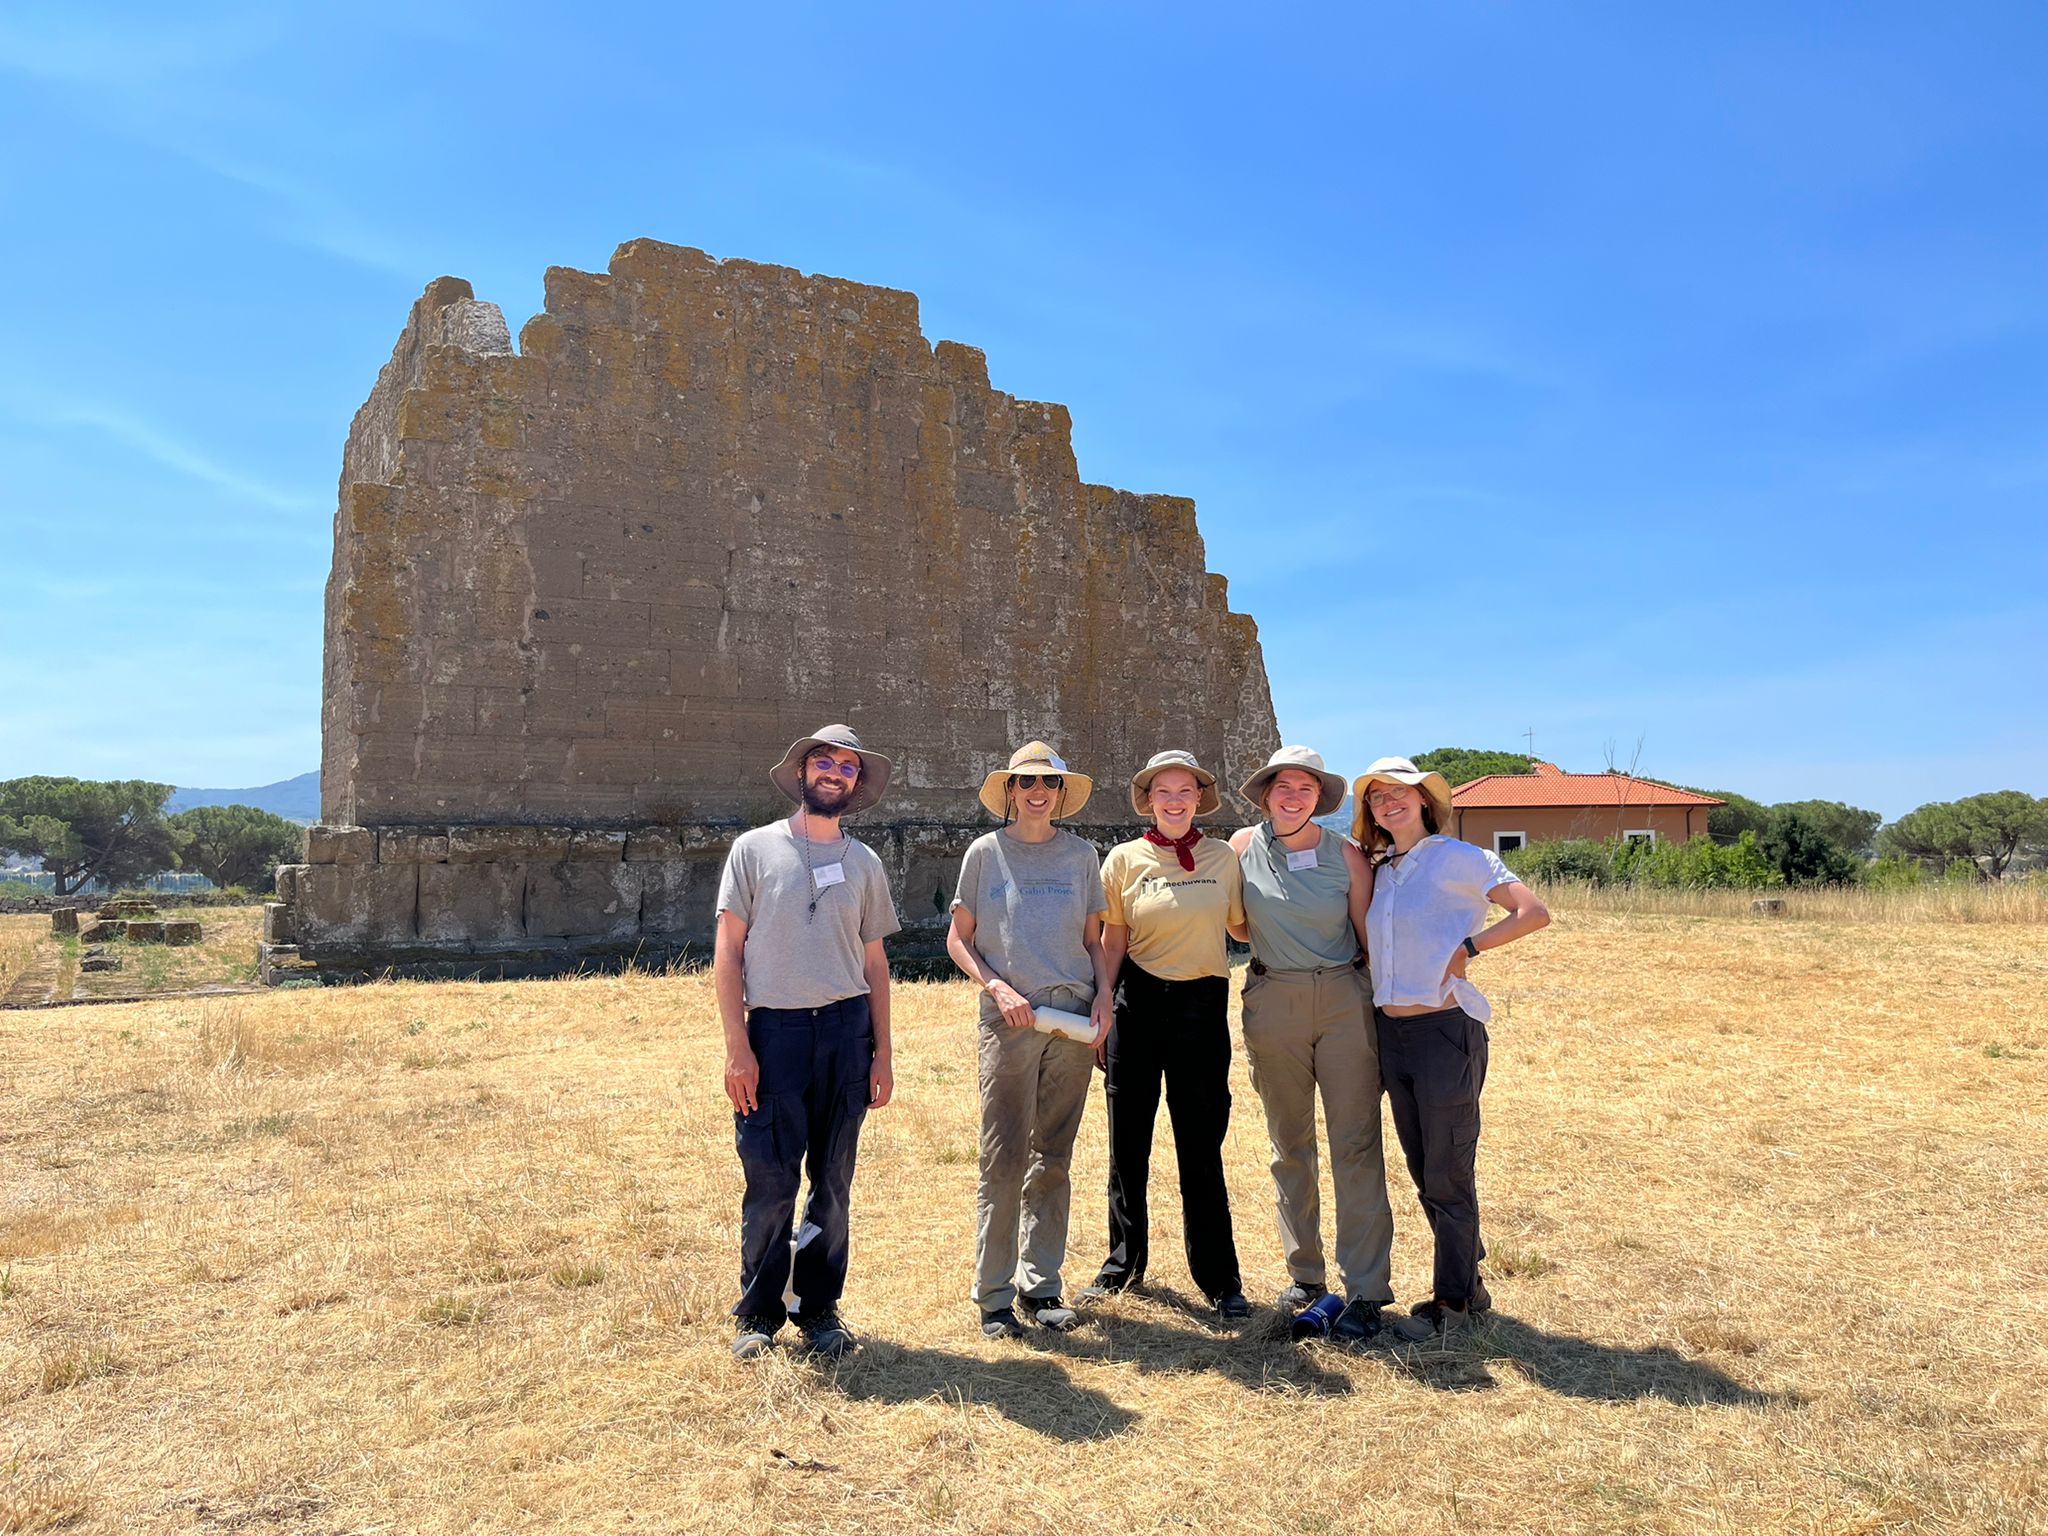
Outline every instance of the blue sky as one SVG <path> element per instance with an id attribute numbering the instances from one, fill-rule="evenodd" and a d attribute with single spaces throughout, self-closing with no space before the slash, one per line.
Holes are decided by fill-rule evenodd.
<path id="1" fill-rule="evenodd" d="M 0 770 L 255 785 L 317 764 L 322 592 L 342 439 L 419 288 L 443 271 L 468 277 L 520 327 L 551 263 L 601 269 L 617 242 L 641 235 L 917 291 L 927 335 L 983 346 L 997 387 L 1070 405 L 1086 478 L 1195 497 L 1212 565 L 1260 625 L 1282 731 L 1353 771 L 1379 752 L 1524 744 L 1574 770 L 1619 765 L 1765 798 L 1841 797 L 1885 812 L 2001 786 L 2048 794 L 2048 177 L 2048 11 L 2037 5 L 1537 5 L 1448 3 L 1250 11 L 1192 6 L 785 6 L 754 20 L 736 8 L 449 6 L 10 6 L 0 18 L 0 456 Z"/>

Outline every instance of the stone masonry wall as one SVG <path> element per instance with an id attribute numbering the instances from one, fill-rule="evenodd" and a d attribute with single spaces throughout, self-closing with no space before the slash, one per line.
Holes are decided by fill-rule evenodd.
<path id="1" fill-rule="evenodd" d="M 765 774 L 793 738 L 840 719 L 898 762 L 888 798 L 853 829 L 888 856 L 906 918 L 932 925 L 932 897 L 986 819 L 972 792 L 1018 741 L 1043 736 L 1099 781 L 1089 819 L 1128 829 L 1121 782 L 1160 747 L 1186 747 L 1235 783 L 1278 743 L 1255 624 L 1227 607 L 1225 580 L 1208 572 L 1191 501 L 1085 485 L 1076 471 L 1067 410 L 994 390 L 979 350 L 922 337 L 914 295 L 637 240 L 620 247 L 605 274 L 550 269 L 544 310 L 525 325 L 516 352 L 499 311 L 452 277 L 428 285 L 352 428 L 344 458 L 327 605 L 322 774 L 323 820 L 272 924 L 311 957 L 459 957 L 539 940 L 580 953 L 708 934 L 717 864 L 733 831 L 787 811 Z"/>

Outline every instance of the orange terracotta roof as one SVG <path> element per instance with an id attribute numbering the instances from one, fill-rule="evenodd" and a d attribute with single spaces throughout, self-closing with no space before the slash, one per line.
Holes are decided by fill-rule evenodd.
<path id="1" fill-rule="evenodd" d="M 1530 808 L 1536 807 L 1713 806 L 1726 803 L 1717 798 L 1643 780 L 1611 770 L 1593 774 L 1565 773 L 1553 764 L 1538 761 L 1531 773 L 1518 775 L 1492 774 L 1454 787 L 1453 803 L 1456 808 L 1497 807 Z"/>

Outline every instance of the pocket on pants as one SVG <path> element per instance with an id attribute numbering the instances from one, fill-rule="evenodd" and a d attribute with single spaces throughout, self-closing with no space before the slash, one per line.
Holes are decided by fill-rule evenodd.
<path id="1" fill-rule="evenodd" d="M 777 1113 L 775 1099 L 763 1097 L 752 1111 L 735 1113 L 736 1132 L 736 1149 L 743 1166 L 768 1167 L 779 1166 L 783 1159 L 783 1139 L 778 1133 L 778 1125 L 781 1118 Z"/>

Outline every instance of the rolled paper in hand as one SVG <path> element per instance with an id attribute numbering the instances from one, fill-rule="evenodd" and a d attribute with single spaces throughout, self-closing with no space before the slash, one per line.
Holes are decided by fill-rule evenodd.
<path id="1" fill-rule="evenodd" d="M 1094 1024 L 1089 1017 L 1054 1008 L 1039 1006 L 1033 1009 L 1035 1029 L 1042 1032 L 1059 1035 L 1091 1044 L 1095 1037 Z"/>

